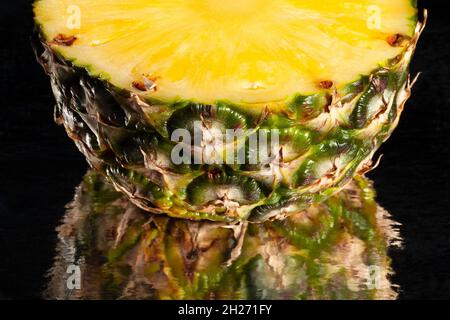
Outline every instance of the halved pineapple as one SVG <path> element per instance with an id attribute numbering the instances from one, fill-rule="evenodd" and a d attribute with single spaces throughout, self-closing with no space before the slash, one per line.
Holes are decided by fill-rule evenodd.
<path id="1" fill-rule="evenodd" d="M 179 217 L 221 220 L 263 220 L 295 212 L 334 193 L 345 185 L 357 171 L 367 170 L 374 152 L 393 130 L 410 92 L 408 66 L 422 27 L 417 21 L 416 9 L 410 0 L 333 1 L 329 0 L 259 0 L 226 1 L 210 0 L 128 0 L 40 0 L 35 3 L 35 15 L 44 49 L 39 58 L 51 76 L 57 102 L 57 118 L 66 128 L 92 166 L 103 172 L 138 205 L 147 210 Z M 230 147 L 247 148 L 250 134 L 263 131 L 279 132 L 280 146 L 269 151 L 270 162 L 227 163 Z M 172 157 L 176 143 L 171 138 L 179 128 L 195 133 L 195 123 L 200 123 L 201 138 L 194 153 L 214 150 L 214 161 L 175 164 Z M 237 129 L 247 129 L 241 143 L 220 144 L 214 132 L 224 133 Z M 244 151 L 247 160 L 252 159 L 251 152 Z"/>

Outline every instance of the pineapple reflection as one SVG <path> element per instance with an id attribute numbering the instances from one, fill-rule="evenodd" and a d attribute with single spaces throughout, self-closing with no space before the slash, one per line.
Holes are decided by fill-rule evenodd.
<path id="1" fill-rule="evenodd" d="M 390 283 L 391 269 L 387 249 L 400 243 L 394 222 L 390 220 L 387 212 L 377 205 L 371 182 L 362 177 L 356 177 L 350 185 L 324 203 L 314 205 L 309 209 L 280 221 L 267 222 L 263 224 L 241 224 L 227 225 L 223 223 L 189 221 L 150 215 L 134 206 L 99 175 L 90 171 L 76 191 L 75 199 L 69 206 L 63 223 L 58 229 L 60 239 L 46 294 L 49 299 L 394 299 L 397 295 L 395 286 Z M 68 289 L 71 275 L 66 272 L 72 266 L 79 266 L 81 289 Z"/>

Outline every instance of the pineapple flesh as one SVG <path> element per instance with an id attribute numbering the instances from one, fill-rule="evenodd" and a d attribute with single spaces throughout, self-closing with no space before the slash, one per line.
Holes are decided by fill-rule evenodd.
<path id="1" fill-rule="evenodd" d="M 92 167 L 106 175 L 114 185 L 142 209 L 175 217 L 221 221 L 245 221 L 260 222 L 293 214 L 338 192 L 357 174 L 369 170 L 374 152 L 390 135 L 397 124 L 411 90 L 408 68 L 423 26 L 418 20 L 416 5 L 410 0 L 325 1 L 305 0 L 245 0 L 237 2 L 210 0 L 129 0 L 39 0 L 34 4 L 35 20 L 37 25 L 36 50 L 40 61 L 49 75 L 57 102 L 55 115 L 57 122 L 63 124 Z M 209 161 L 176 163 L 172 156 L 177 144 L 172 137 L 180 129 L 201 134 L 200 141 L 189 140 L 187 144 L 195 146 L 190 157 L 207 155 Z M 277 131 L 280 145 L 268 151 L 270 161 L 252 160 L 253 151 L 249 146 L 250 134 Z M 225 140 L 228 131 L 242 129 L 245 133 L 241 140 Z M 235 157 L 235 148 L 243 150 L 246 161 L 237 163 L 228 159 Z"/>
<path id="2" fill-rule="evenodd" d="M 254 224 L 246 222 L 227 224 L 222 222 L 192 221 L 148 214 L 135 206 L 122 194 L 116 191 L 101 174 L 92 171 L 87 174 L 79 187 L 58 231 L 60 240 L 54 265 L 49 274 L 49 281 L 45 294 L 48 299 L 220 299 L 396 299 L 398 288 L 389 281 L 392 274 L 387 249 L 401 244 L 396 228 L 388 213 L 375 203 L 375 192 L 370 181 L 363 177 L 358 176 L 342 190 L 321 204 L 316 204 L 283 220 Z M 70 266 L 79 266 L 80 288 L 67 286 L 75 280 L 68 271 Z"/>

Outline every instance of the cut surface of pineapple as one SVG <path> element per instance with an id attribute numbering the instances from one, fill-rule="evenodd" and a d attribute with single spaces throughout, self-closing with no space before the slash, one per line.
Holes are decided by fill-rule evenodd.
<path id="1" fill-rule="evenodd" d="M 146 98 L 164 102 L 183 100 L 205 103 L 213 103 L 223 100 L 237 104 L 270 106 L 285 105 L 297 94 L 307 95 L 334 88 L 339 89 L 378 68 L 404 51 L 416 25 L 416 8 L 411 0 L 243 0 L 237 1 L 203 0 L 40 0 L 35 3 L 35 18 L 45 39 L 55 51 L 77 66 L 84 67 L 93 75 L 107 80 L 116 87 L 133 91 Z"/>

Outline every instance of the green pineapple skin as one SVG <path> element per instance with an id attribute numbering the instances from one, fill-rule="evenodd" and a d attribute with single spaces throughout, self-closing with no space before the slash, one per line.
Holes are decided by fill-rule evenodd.
<path id="1" fill-rule="evenodd" d="M 111 86 L 107 81 L 91 77 L 86 70 L 74 66 L 56 53 L 37 35 L 36 44 L 39 60 L 50 77 L 56 99 L 55 116 L 57 122 L 64 125 L 68 134 L 72 138 L 91 166 L 108 177 L 118 190 L 126 194 L 137 205 L 148 212 L 195 220 L 262 222 L 294 213 L 306 208 L 313 202 L 322 201 L 338 191 L 350 181 L 354 175 L 367 169 L 375 152 L 390 135 L 397 125 L 405 103 L 410 95 L 411 84 L 408 72 L 409 64 L 423 26 L 419 23 L 415 34 L 405 52 L 391 61 L 387 65 L 335 92 L 326 91 L 308 96 L 295 96 L 283 112 L 256 114 L 252 111 L 221 100 L 215 105 L 204 105 L 188 101 L 179 101 L 169 105 L 154 101 L 144 101 L 132 92 Z M 293 150 L 292 160 L 282 159 L 281 167 L 290 167 L 282 179 L 268 181 L 263 176 L 266 169 L 261 165 L 174 165 L 170 159 L 170 152 L 175 145 L 168 137 L 177 128 L 190 128 L 193 121 L 204 121 L 205 117 L 209 123 L 216 123 L 226 128 L 278 129 L 281 133 L 282 143 L 281 147 Z M 238 203 L 238 209 L 232 209 L 221 203 L 221 199 L 205 199 L 199 196 L 218 185 L 232 188 L 240 188 L 245 197 L 245 203 Z M 335 161 L 333 172 L 321 172 L 321 163 Z M 328 121 L 328 127 L 323 127 L 323 121 Z M 203 190 L 199 185 L 198 181 L 203 181 Z M 217 183 L 216 175 L 222 179 Z M 168 183 L 168 179 L 176 183 Z"/>
<path id="2" fill-rule="evenodd" d="M 69 206 L 62 225 L 58 229 L 59 241 L 54 267 L 49 271 L 50 281 L 44 296 L 49 299 L 129 299 L 187 300 L 230 299 L 236 300 L 259 299 L 396 299 L 396 287 L 389 280 L 392 273 L 387 249 L 399 241 L 395 225 L 384 210 L 377 205 L 371 181 L 359 176 L 340 192 L 322 203 L 280 221 L 251 224 L 244 222 L 232 225 L 218 222 L 181 220 L 159 215 L 150 215 L 133 205 L 98 173 L 91 171 L 86 175 L 82 184 L 78 187 L 74 200 Z M 81 289 L 67 290 L 67 268 L 72 265 L 80 266 L 81 273 Z"/>

